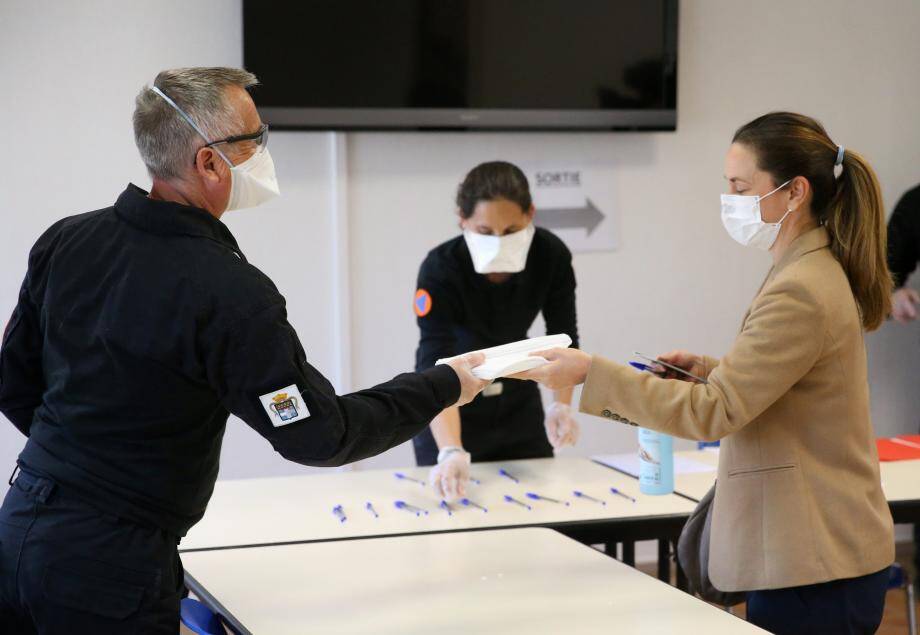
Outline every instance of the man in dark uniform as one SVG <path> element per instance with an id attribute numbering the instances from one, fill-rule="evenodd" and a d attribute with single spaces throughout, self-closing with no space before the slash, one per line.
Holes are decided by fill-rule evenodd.
<path id="1" fill-rule="evenodd" d="M 194 68 L 163 72 L 138 95 L 134 119 L 136 143 L 154 181 L 150 194 L 130 184 L 112 207 L 60 220 L 40 237 L 29 255 L 28 271 L 0 350 L 0 410 L 28 438 L 0 513 L 0 633 L 176 633 L 183 574 L 176 548 L 181 537 L 202 517 L 217 476 L 221 441 L 229 412 L 241 417 L 287 459 L 307 465 L 337 465 L 371 456 L 412 438 L 443 408 L 470 401 L 486 384 L 474 378 L 469 368 L 483 360 L 468 358 L 418 374 L 405 374 L 374 388 L 340 396 L 309 362 L 287 318 L 284 299 L 269 279 L 249 263 L 220 217 L 225 210 L 254 206 L 278 193 L 264 127 L 246 89 L 257 81 L 249 72 L 226 68 Z"/>
<path id="2" fill-rule="evenodd" d="M 914 271 L 920 258 L 920 185 L 905 193 L 897 204 L 888 222 L 888 260 L 895 287 L 892 297 L 892 317 L 901 324 L 907 324 L 917 319 L 917 307 L 920 302 L 920 293 L 906 285 L 908 278 Z M 920 578 L 920 524 L 914 526 L 915 550 L 915 575 Z M 915 582 L 920 589 L 920 579 Z"/>

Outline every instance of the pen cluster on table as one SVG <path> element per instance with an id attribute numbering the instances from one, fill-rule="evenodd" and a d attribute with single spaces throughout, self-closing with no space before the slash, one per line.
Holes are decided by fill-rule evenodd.
<path id="1" fill-rule="evenodd" d="M 428 516 L 430 511 L 442 511 L 451 517 L 461 506 L 488 513 L 489 509 L 472 498 L 463 498 L 453 505 L 445 500 L 441 500 L 436 510 L 430 510 L 403 500 L 394 500 L 392 507 L 400 513 L 407 513 L 417 517 Z M 503 494 L 503 502 L 526 511 L 533 511 L 533 504 L 540 503 L 571 507 L 570 501 L 546 496 L 533 491 L 526 491 L 522 494 Z M 577 490 L 572 490 L 572 497 L 605 507 L 608 503 L 597 495 L 593 495 Z M 500 467 L 496 473 L 499 478 L 506 479 L 515 485 L 519 491 L 523 488 L 521 480 L 511 472 Z M 415 483 L 422 487 L 427 487 L 426 482 L 397 471 L 393 476 L 399 480 Z M 346 522 L 348 518 L 343 505 L 336 505 L 331 512 L 340 523 Z M 367 501 L 362 511 L 375 519 L 379 519 L 381 514 L 371 501 Z M 608 493 L 636 504 L 637 500 L 615 487 L 610 487 Z M 481 480 L 469 479 L 472 485 L 481 485 Z"/>

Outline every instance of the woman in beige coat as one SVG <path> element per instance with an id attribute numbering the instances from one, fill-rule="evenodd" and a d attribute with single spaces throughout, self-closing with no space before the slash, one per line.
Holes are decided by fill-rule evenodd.
<path id="1" fill-rule="evenodd" d="M 724 164 L 730 192 L 722 198 L 722 221 L 730 235 L 743 244 L 770 250 L 774 264 L 744 319 L 741 330 L 725 357 L 718 359 L 677 351 L 660 358 L 709 380 L 705 384 L 658 377 L 574 349 L 541 353 L 552 362 L 526 375 L 554 389 L 584 383 L 580 411 L 690 439 L 722 441 L 712 519 L 709 572 L 713 585 L 724 591 L 748 591 L 748 620 L 777 633 L 874 633 L 881 619 L 889 566 L 894 558 L 892 519 L 880 485 L 878 462 L 870 416 L 864 331 L 878 328 L 890 310 L 891 281 L 885 260 L 885 220 L 879 187 L 872 169 L 861 156 L 832 142 L 818 121 L 792 113 L 770 113 L 737 130 Z"/>

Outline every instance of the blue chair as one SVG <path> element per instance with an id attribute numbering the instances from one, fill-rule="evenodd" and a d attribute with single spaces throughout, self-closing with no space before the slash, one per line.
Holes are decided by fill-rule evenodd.
<path id="1" fill-rule="evenodd" d="M 226 632 L 218 616 L 199 601 L 189 598 L 185 598 L 181 600 L 180 611 L 180 619 L 184 625 L 198 635 L 226 635 Z"/>
<path id="2" fill-rule="evenodd" d="M 917 635 L 917 619 L 916 612 L 915 593 L 913 585 L 909 575 L 900 564 L 894 563 L 889 570 L 889 579 L 888 590 L 899 589 L 905 590 L 906 596 L 908 628 L 909 635 Z"/>

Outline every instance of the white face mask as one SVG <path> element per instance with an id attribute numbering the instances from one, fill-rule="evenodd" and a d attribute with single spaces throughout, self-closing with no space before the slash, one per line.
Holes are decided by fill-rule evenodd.
<path id="1" fill-rule="evenodd" d="M 265 149 L 256 153 L 243 162 L 235 166 L 221 153 L 220 154 L 230 166 L 231 178 L 231 190 L 226 211 L 230 211 L 255 207 L 278 196 L 280 192 L 275 173 L 274 164 L 269 149 Z"/>
<path id="2" fill-rule="evenodd" d="M 776 223 L 767 223 L 763 221 L 760 206 L 760 201 L 776 192 L 789 183 L 791 179 L 764 196 L 748 195 L 737 195 L 721 194 L 721 216 L 723 225 L 730 236 L 740 244 L 765 250 L 769 250 L 775 242 L 783 222 L 792 211 L 788 209 L 785 215 Z"/>
<path id="3" fill-rule="evenodd" d="M 517 232 L 503 236 L 484 235 L 467 230 L 463 233 L 466 244 L 472 258 L 474 270 L 479 274 L 492 273 L 518 273 L 525 268 L 527 257 L 535 232 L 532 221 L 526 228 Z"/>
<path id="4" fill-rule="evenodd" d="M 216 145 L 212 147 L 230 167 L 231 177 L 231 190 L 225 211 L 230 211 L 255 207 L 278 196 L 280 192 L 271 155 L 266 147 L 259 148 L 253 155 L 238 165 L 234 165 Z M 212 143 L 196 123 L 168 96 L 154 85 L 151 90 L 161 97 L 185 119 L 206 142 Z"/>

